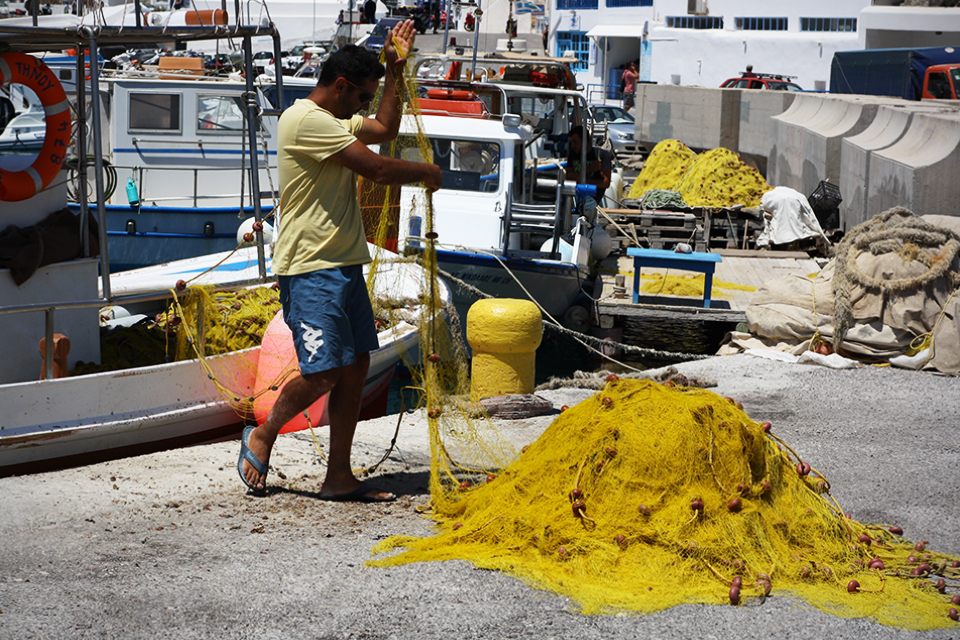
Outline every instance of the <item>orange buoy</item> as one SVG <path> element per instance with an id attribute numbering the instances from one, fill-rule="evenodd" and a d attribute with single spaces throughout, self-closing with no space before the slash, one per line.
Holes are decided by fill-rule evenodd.
<path id="1" fill-rule="evenodd" d="M 0 84 L 17 83 L 25 85 L 37 95 L 44 108 L 46 125 L 44 143 L 34 163 L 24 170 L 12 172 L 0 169 L 0 201 L 20 201 L 30 199 L 51 184 L 65 159 L 71 137 L 71 110 L 63 88 L 53 71 L 37 58 L 18 52 L 0 54 Z"/>
<path id="2" fill-rule="evenodd" d="M 298 363 L 292 333 L 283 318 L 282 309 L 276 315 L 265 330 L 261 345 L 255 384 L 254 416 L 258 424 L 264 424 L 283 387 L 298 371 Z M 330 394 L 325 394 L 312 405 L 306 412 L 309 417 L 309 425 L 313 427 L 329 424 L 329 418 L 327 412 L 327 400 Z M 279 433 L 286 433 L 303 430 L 309 426 L 305 413 L 300 413 L 283 427 Z M 284 379 L 284 375 L 292 371 L 288 376 Z M 283 383 L 277 384 L 283 378 Z M 273 386 L 278 386 L 274 391 Z"/>

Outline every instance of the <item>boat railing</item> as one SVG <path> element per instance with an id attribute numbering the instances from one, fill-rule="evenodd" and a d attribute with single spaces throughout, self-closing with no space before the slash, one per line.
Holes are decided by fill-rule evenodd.
<path id="1" fill-rule="evenodd" d="M 179 167 L 153 167 L 114 165 L 115 169 L 128 170 L 137 175 L 135 182 L 142 187 L 138 195 L 141 202 L 159 203 L 184 202 L 189 202 L 193 207 L 197 207 L 201 201 L 207 201 L 221 199 L 240 199 L 238 209 L 246 206 L 244 199 L 251 197 L 249 193 L 199 194 L 201 170 L 204 176 L 214 172 L 238 172 L 238 167 L 207 167 L 201 168 Z M 192 174 L 192 195 L 153 196 L 142 188 L 145 183 L 144 177 L 152 171 L 159 172 L 188 172 Z M 276 197 L 276 191 L 264 191 L 260 190 L 260 199 L 267 199 Z M 259 166 L 260 171 L 269 171 L 277 167 Z"/>

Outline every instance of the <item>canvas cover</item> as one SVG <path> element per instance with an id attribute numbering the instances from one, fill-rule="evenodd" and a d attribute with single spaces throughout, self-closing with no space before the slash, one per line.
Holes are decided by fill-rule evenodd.
<path id="1" fill-rule="evenodd" d="M 867 362 L 889 362 L 901 366 L 930 369 L 954 375 L 960 373 L 960 255 L 960 235 L 946 226 L 934 225 L 898 207 L 856 227 L 839 246 L 837 256 L 813 277 L 789 276 L 768 280 L 755 294 L 746 315 L 750 333 L 732 333 L 720 353 L 735 353 L 751 348 L 768 348 L 798 354 L 824 344 L 842 355 Z"/>

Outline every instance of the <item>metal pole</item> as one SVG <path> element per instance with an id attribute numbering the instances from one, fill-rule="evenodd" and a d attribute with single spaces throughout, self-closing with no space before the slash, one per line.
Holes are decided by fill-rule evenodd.
<path id="1" fill-rule="evenodd" d="M 281 62 L 281 46 L 280 35 L 276 30 L 274 25 L 271 21 L 270 27 L 273 32 L 273 40 L 275 68 L 275 74 L 277 93 L 277 102 L 276 109 L 281 111 L 285 108 L 284 104 L 283 87 L 283 78 Z M 266 162 L 269 170 L 269 161 Z"/>
<path id="2" fill-rule="evenodd" d="M 245 76 L 248 135 L 251 157 L 250 167 L 251 173 L 251 190 L 255 221 L 260 222 L 262 218 L 259 177 L 259 152 L 257 144 L 257 130 L 260 125 L 260 118 L 252 74 L 248 72 Z M 267 279 L 262 231 L 256 231 L 259 273 L 262 280 Z M 243 40 L 244 56 L 244 64 L 246 69 L 252 69 L 252 41 L 250 36 L 246 35 Z M 265 160 L 269 169 L 268 156 Z"/>
<path id="3" fill-rule="evenodd" d="M 482 17 L 481 0 L 477 0 L 477 9 L 475 12 L 475 36 L 472 57 L 471 78 L 476 76 L 476 72 L 477 49 L 478 45 L 479 35 L 481 28 Z"/>
<path id="4" fill-rule="evenodd" d="M 448 45 L 449 35 L 449 26 L 451 15 L 450 4 L 449 0 L 444 0 L 444 6 L 446 13 L 446 17 L 444 27 L 444 36 L 442 52 L 444 54 L 446 54 Z"/>
<path id="5" fill-rule="evenodd" d="M 107 225 L 103 186 L 103 164 L 102 149 L 99 143 L 101 139 L 101 117 L 99 99 L 99 69 L 96 63 L 98 55 L 98 44 L 93 29 L 84 26 L 83 33 L 89 37 L 89 46 L 91 81 L 93 131 L 94 149 L 95 178 L 100 242 L 101 273 L 102 283 L 102 294 L 105 299 L 111 299 L 109 272 L 109 260 L 107 238 Z"/>
<path id="6" fill-rule="evenodd" d="M 81 46 L 76 61 L 76 76 L 78 116 L 77 121 L 78 125 L 76 153 L 78 164 L 77 168 L 78 186 L 78 193 L 80 208 L 80 221 L 82 256 L 88 258 L 90 254 L 89 239 L 89 209 L 87 193 L 87 160 L 85 150 L 86 141 L 85 98 L 86 89 L 85 84 L 85 62 Z"/>

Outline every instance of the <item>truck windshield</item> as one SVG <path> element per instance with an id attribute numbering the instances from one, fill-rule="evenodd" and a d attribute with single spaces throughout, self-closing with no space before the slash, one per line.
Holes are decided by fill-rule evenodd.
<path id="1" fill-rule="evenodd" d="M 950 74 L 954 92 L 954 96 L 960 97 L 960 68 L 954 68 L 950 70 Z"/>

